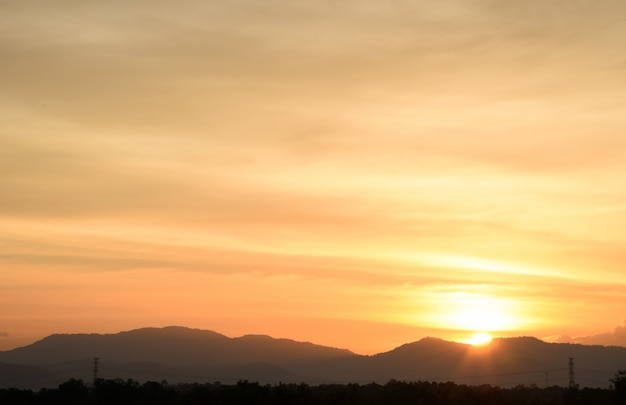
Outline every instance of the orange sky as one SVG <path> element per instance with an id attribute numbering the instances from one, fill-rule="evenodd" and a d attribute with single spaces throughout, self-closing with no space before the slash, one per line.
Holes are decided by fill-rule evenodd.
<path id="1" fill-rule="evenodd" d="M 626 345 L 624 265 L 626 261 L 626 42 L 625 3 L 609 0 L 499 2 L 487 0 L 306 1 L 46 1 L 0 0 L 0 333 L 0 351 L 27 344 L 50 334 L 66 332 L 108 333 L 148 326 L 181 325 L 218 331 L 230 336 L 261 333 L 375 353 L 428 336 L 464 341 L 476 330 L 503 336 L 525 335 L 593 343 Z"/>

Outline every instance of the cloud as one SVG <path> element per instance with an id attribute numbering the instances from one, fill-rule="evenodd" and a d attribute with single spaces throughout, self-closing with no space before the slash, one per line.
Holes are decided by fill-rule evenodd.
<path id="1" fill-rule="evenodd" d="M 27 105 L 36 122 L 51 115 L 76 124 L 77 139 L 85 139 L 85 131 L 112 132 L 125 139 L 134 134 L 166 133 L 169 138 L 188 139 L 191 133 L 220 138 L 216 143 L 257 152 L 256 138 L 285 147 L 284 139 L 302 139 L 301 151 L 311 145 L 311 132 L 323 122 L 340 122 L 336 137 L 350 138 L 345 147 L 389 167 L 399 160 L 412 162 L 434 153 L 452 161 L 520 169 L 574 168 L 622 160 L 623 140 L 606 139 L 622 129 L 590 120 L 589 108 L 598 108 L 595 93 L 602 83 L 611 83 L 608 90 L 613 100 L 616 96 L 611 74 L 597 75 L 598 70 L 571 63 L 573 56 L 560 54 L 562 47 L 579 56 L 581 43 L 546 50 L 545 39 L 554 35 L 560 41 L 580 33 L 580 24 L 598 20 L 596 8 L 582 14 L 576 6 L 568 6 L 566 16 L 577 17 L 575 28 L 565 36 L 555 34 L 570 27 L 561 10 L 536 1 L 508 7 L 490 2 L 447 2 L 445 6 L 434 6 L 426 2 L 397 1 L 386 7 L 365 6 L 358 2 L 306 5 L 277 1 L 263 3 L 241 2 L 207 6 L 192 0 L 185 9 L 162 3 L 156 7 L 134 6 L 114 1 L 114 5 L 75 6 L 70 14 L 41 2 L 38 9 L 15 7 L 7 21 L 9 34 L 0 47 L 0 57 L 7 62 L 2 73 L 4 91 L 16 105 L 3 100 L 0 107 L 11 114 Z M 373 141 L 369 152 L 361 146 L 364 130 Z M 343 151 L 336 154 L 348 161 L 354 153 Z M 193 148 L 214 151 L 215 143 Z M 546 133 L 567 133 L 567 139 Z M 49 129 L 37 129 L 50 139 Z M 410 135 L 405 139 L 395 134 L 404 131 Z M 623 48 L 612 44 L 612 54 Z M 597 35 L 608 30 L 587 30 Z M 35 157 L 19 161 L 39 162 Z"/>
<path id="2" fill-rule="evenodd" d="M 558 6 L 539 0 L 507 4 L 490 0 L 452 1 L 434 5 L 427 1 L 359 2 L 289 2 L 284 0 L 221 2 L 185 1 L 186 8 L 161 0 L 105 3 L 33 1 L 8 4 L 0 18 L 5 31 L 0 39 L 1 120 L 4 130 L 0 138 L 0 228 L 4 230 L 2 260 L 24 269 L 42 268 L 68 271 L 153 269 L 236 274 L 293 275 L 420 293 L 427 286 L 451 285 L 454 290 L 486 285 L 522 300 L 524 294 L 564 311 L 572 303 L 562 297 L 578 296 L 577 311 L 606 326 L 609 307 L 619 314 L 624 285 L 614 282 L 625 258 L 620 237 L 626 222 L 624 206 L 625 123 L 619 106 L 624 104 L 622 56 L 624 41 L 621 3 L 612 0 L 584 11 L 582 2 Z M 552 275 L 548 279 L 510 273 L 500 262 Z M 419 260 L 421 255 L 458 259 L 455 266 L 432 266 Z M 607 341 L 625 333 L 622 328 L 596 338 Z M 597 324 L 578 334 L 600 330 Z"/>
<path id="3" fill-rule="evenodd" d="M 617 326 L 613 331 L 594 335 L 574 337 L 564 335 L 558 338 L 555 342 L 562 343 L 572 343 L 590 345 L 615 346 L 622 346 L 626 347 L 626 319 L 621 326 Z"/>

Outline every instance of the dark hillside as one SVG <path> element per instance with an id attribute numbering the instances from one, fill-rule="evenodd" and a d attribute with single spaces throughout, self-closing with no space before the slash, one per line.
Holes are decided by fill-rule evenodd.
<path id="1" fill-rule="evenodd" d="M 505 338 L 495 339 L 488 345 L 474 346 L 430 338 L 403 345 L 393 350 L 371 356 L 356 355 L 350 351 L 290 340 L 257 335 L 230 338 L 215 332 L 178 327 L 148 328 L 108 335 L 91 334 L 53 335 L 28 346 L 0 353 L 0 387 L 54 385 L 69 378 L 89 380 L 92 374 L 92 357 L 100 357 L 100 375 L 105 378 L 131 378 L 141 381 L 147 380 L 181 382 L 218 382 L 233 383 L 241 379 L 266 383 L 290 382 L 323 383 L 384 383 L 392 379 L 400 381 L 450 381 L 472 385 L 487 384 L 505 386 L 527 385 L 567 387 L 569 380 L 569 357 L 575 358 L 575 382 L 582 387 L 608 387 L 611 379 L 619 369 L 626 369 L 626 348 L 547 343 L 531 337 Z"/>

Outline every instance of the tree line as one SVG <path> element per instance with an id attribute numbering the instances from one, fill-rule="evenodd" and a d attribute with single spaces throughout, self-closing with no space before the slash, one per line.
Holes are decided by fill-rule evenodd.
<path id="1" fill-rule="evenodd" d="M 595 405 L 626 404 L 626 371 L 619 371 L 612 381 L 611 388 L 568 388 L 555 386 L 542 388 L 535 385 L 506 388 L 488 385 L 471 386 L 447 382 L 429 382 L 425 381 L 409 382 L 392 380 L 385 384 L 324 384 L 320 385 L 294 384 L 262 384 L 245 380 L 231 385 L 218 383 L 187 383 L 169 384 L 165 381 L 150 381 L 141 383 L 131 379 L 98 379 L 93 384 L 72 378 L 55 388 L 45 388 L 38 390 L 11 388 L 0 389 L 0 404 L 23 405 L 56 404 L 73 405 L 128 404 L 183 404 L 187 405 L 204 404 L 296 404 L 300 405 L 315 404 L 382 404 L 465 405 L 567 405 L 574 404 Z"/>

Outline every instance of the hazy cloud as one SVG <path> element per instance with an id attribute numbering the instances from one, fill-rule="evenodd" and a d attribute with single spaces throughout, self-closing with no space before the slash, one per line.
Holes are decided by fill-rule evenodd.
<path id="1" fill-rule="evenodd" d="M 560 337 L 555 341 L 562 343 L 573 343 L 589 345 L 618 346 L 622 346 L 626 347 L 626 320 L 622 326 L 617 326 L 612 332 L 608 332 L 595 335 L 572 337 L 565 335 Z"/>
<path id="2" fill-rule="evenodd" d="M 239 288 L 217 276 L 273 278 L 270 287 L 282 291 L 277 279 L 303 278 L 326 288 L 335 284 L 363 288 L 363 297 L 383 289 L 380 309 L 396 293 L 423 302 L 425 293 L 481 289 L 512 297 L 534 309 L 533 302 L 548 303 L 554 319 L 567 319 L 565 312 L 596 321 L 599 306 L 607 313 L 617 310 L 624 285 L 606 286 L 622 274 L 626 192 L 625 81 L 626 28 L 622 22 L 626 6 L 617 0 L 567 2 L 474 0 L 365 2 L 356 0 L 303 2 L 282 0 L 218 2 L 119 1 L 2 1 L 0 48 L 0 122 L 0 223 L 3 260 L 17 269 L 8 272 L 21 294 L 30 291 L 23 270 L 112 278 L 115 272 L 154 269 L 162 274 L 160 289 L 182 272 L 192 273 L 220 291 Z M 315 292 L 294 280 L 293 299 Z M 578 296 L 577 311 L 566 311 L 564 297 Z M 291 306 L 285 301 L 272 303 L 278 308 Z"/>

